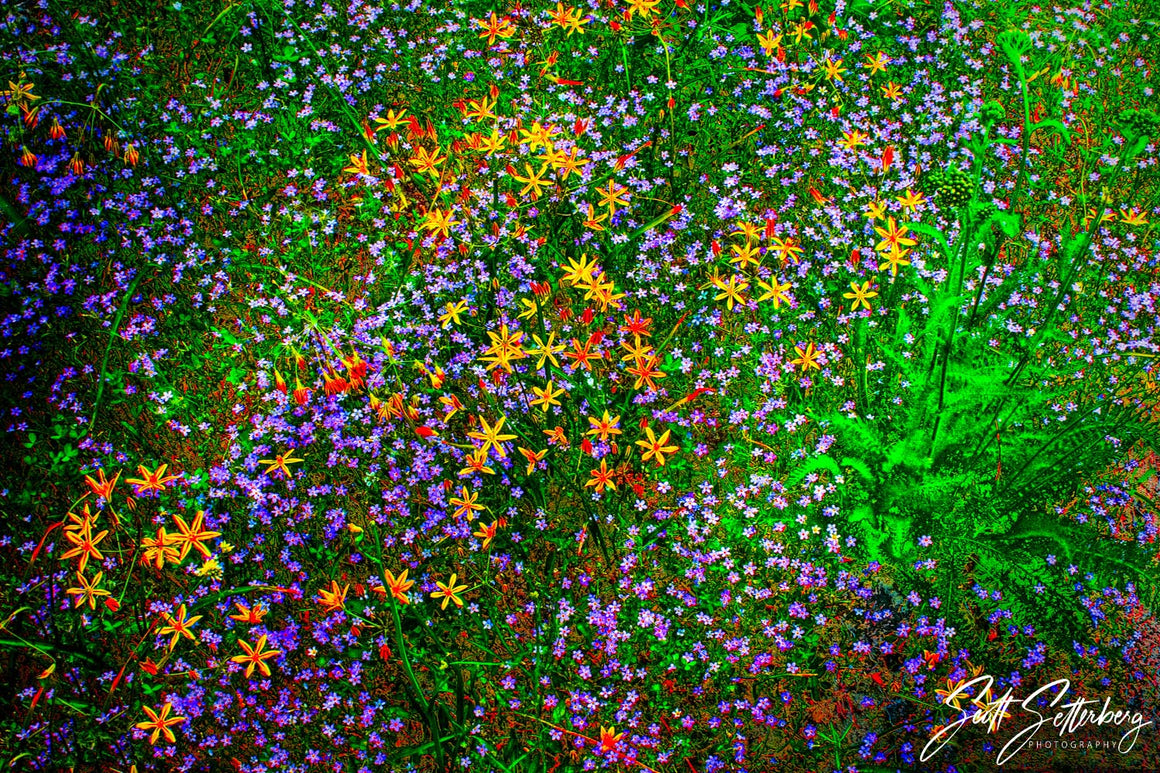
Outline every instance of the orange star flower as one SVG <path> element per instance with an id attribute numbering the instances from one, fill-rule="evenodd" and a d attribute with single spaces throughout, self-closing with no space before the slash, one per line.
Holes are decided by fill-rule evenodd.
<path id="1" fill-rule="evenodd" d="M 469 438 L 483 441 L 484 445 L 480 448 L 485 452 L 493 448 L 499 458 L 506 458 L 506 453 L 502 446 L 503 441 L 515 439 L 517 435 L 505 434 L 500 434 L 506 419 L 502 414 L 494 426 L 489 425 L 486 419 L 480 416 L 479 420 L 483 432 L 470 432 L 466 434 Z"/>
<path id="2" fill-rule="evenodd" d="M 816 349 L 814 342 L 809 342 L 804 352 L 799 346 L 795 346 L 795 351 L 799 356 L 791 361 L 791 364 L 801 366 L 803 374 L 812 368 L 820 370 L 822 366 L 816 361 L 821 352 Z"/>
<path id="3" fill-rule="evenodd" d="M 192 525 L 188 525 L 179 514 L 174 516 L 179 533 L 170 536 L 174 543 L 180 546 L 178 561 L 183 560 L 188 554 L 191 548 L 197 550 L 205 559 L 210 557 L 210 551 L 202 543 L 215 537 L 221 536 L 221 532 L 211 531 L 204 527 L 205 511 L 199 510 L 194 517 Z"/>
<path id="4" fill-rule="evenodd" d="M 520 447 L 518 449 L 528 462 L 526 474 L 530 475 L 534 472 L 537 462 L 543 459 L 547 452 L 547 448 L 537 452 L 531 449 Z"/>
<path id="5" fill-rule="evenodd" d="M 788 282 L 782 285 L 777 277 L 773 277 L 771 283 L 768 284 L 762 280 L 757 280 L 758 287 L 765 292 L 758 299 L 758 303 L 768 300 L 773 300 L 775 310 L 779 309 L 782 302 L 788 305 L 791 301 L 787 291 L 792 289 L 792 284 Z"/>
<path id="6" fill-rule="evenodd" d="M 492 331 L 487 331 L 491 344 L 480 359 L 490 364 L 486 368 L 490 370 L 498 366 L 503 368 L 507 373 L 513 373 L 511 362 L 517 360 L 525 358 L 527 354 L 522 347 L 523 331 L 517 331 L 513 333 L 509 330 L 507 323 L 502 323 L 499 335 Z"/>
<path id="7" fill-rule="evenodd" d="M 103 468 L 98 470 L 98 476 L 95 480 L 92 476 L 85 476 L 85 482 L 93 492 L 97 496 L 111 502 L 112 492 L 118 481 L 120 474 L 119 470 L 114 476 L 111 481 L 106 479 L 105 471 Z"/>
<path id="8" fill-rule="evenodd" d="M 456 519 L 465 514 L 466 514 L 469 521 L 473 519 L 475 511 L 481 511 L 485 509 L 484 505 L 477 504 L 478 493 L 472 492 L 465 486 L 461 486 L 460 497 L 451 497 L 448 502 L 458 508 L 453 512 L 452 517 Z"/>
<path id="9" fill-rule="evenodd" d="M 96 597 L 101 596 L 111 596 L 110 592 L 97 587 L 103 576 L 103 572 L 98 572 L 90 583 L 79 570 L 77 576 L 80 587 L 66 589 L 66 595 L 76 596 L 74 606 L 78 607 L 87 602 L 91 610 L 95 610 Z"/>
<path id="10" fill-rule="evenodd" d="M 473 536 L 480 538 L 482 541 L 482 549 L 487 550 L 496 535 L 496 530 L 499 522 L 494 522 L 489 525 L 481 523 L 479 531 L 473 532 Z"/>
<path id="11" fill-rule="evenodd" d="M 656 437 L 651 427 L 646 427 L 645 431 L 648 439 L 635 441 L 636 445 L 641 446 L 644 450 L 642 458 L 645 462 L 655 457 L 659 466 L 663 466 L 665 462 L 664 454 L 671 454 L 679 450 L 679 446 L 671 445 L 664 445 L 670 441 L 671 430 L 666 430 L 660 437 Z"/>
<path id="12" fill-rule="evenodd" d="M 406 594 L 409 589 L 413 586 L 415 581 L 408 579 L 408 569 L 404 569 L 397 577 L 388 570 L 384 570 L 384 576 L 387 588 L 395 599 L 404 604 L 409 604 L 409 598 Z"/>
<path id="13" fill-rule="evenodd" d="M 293 457 L 293 448 L 283 454 L 276 455 L 274 459 L 265 459 L 259 460 L 259 464 L 270 465 L 266 471 L 267 476 L 275 470 L 280 470 L 288 478 L 292 477 L 288 464 L 304 462 L 304 459 Z"/>
<path id="14" fill-rule="evenodd" d="M 249 624 L 259 624 L 268 611 L 261 604 L 257 604 L 250 608 L 239 602 L 235 602 L 235 606 L 238 610 L 238 613 L 230 616 L 230 619 Z"/>
<path id="15" fill-rule="evenodd" d="M 441 609 L 446 609 L 449 600 L 454 602 L 457 607 L 462 607 L 464 602 L 458 595 L 469 587 L 466 585 L 456 585 L 457 579 L 457 574 L 452 574 L 446 584 L 436 581 L 436 585 L 440 589 L 431 593 L 431 598 L 436 599 L 443 598 Z"/>
<path id="16" fill-rule="evenodd" d="M 551 430 L 543 430 L 543 433 L 548 436 L 548 444 L 553 445 L 568 446 L 568 440 L 562 427 L 558 426 Z"/>
<path id="17" fill-rule="evenodd" d="M 183 603 L 178 609 L 176 615 L 171 615 L 164 613 L 161 616 L 166 625 L 158 630 L 158 635 L 164 636 L 172 634 L 168 649 L 173 650 L 179 638 L 183 636 L 192 641 L 197 641 L 191 631 L 192 626 L 203 617 L 199 615 L 187 619 L 187 606 Z"/>
<path id="18" fill-rule="evenodd" d="M 913 247 L 917 242 L 907 236 L 908 228 L 904 226 L 899 226 L 893 217 L 888 217 L 886 229 L 875 227 L 875 231 L 883 238 L 876 246 L 877 251 L 884 252 L 893 249 L 900 249 L 904 247 Z"/>
<path id="19" fill-rule="evenodd" d="M 592 470 L 590 480 L 586 482 L 585 487 L 595 487 L 596 493 L 602 493 L 605 487 L 607 487 L 614 491 L 617 490 L 615 485 L 612 480 L 613 474 L 608 468 L 605 460 L 601 460 L 600 469 Z"/>
<path id="20" fill-rule="evenodd" d="M 560 401 L 555 398 L 565 393 L 563 389 L 556 390 L 552 380 L 549 380 L 543 389 L 533 386 L 532 390 L 537 397 L 529 403 L 533 406 L 540 406 L 545 413 L 549 410 L 552 405 L 561 405 Z"/>
<path id="21" fill-rule="evenodd" d="M 438 147 L 433 151 L 429 151 L 425 148 L 421 146 L 416 149 L 415 155 L 408 162 L 415 167 L 419 174 L 426 173 L 437 179 L 440 175 L 438 167 L 446 161 L 447 157 L 440 156 Z"/>
<path id="22" fill-rule="evenodd" d="M 337 581 L 331 580 L 331 590 L 320 590 L 317 599 L 324 606 L 324 612 L 328 613 L 345 609 L 345 598 L 350 587 L 349 582 L 345 587 L 340 590 Z"/>
<path id="23" fill-rule="evenodd" d="M 344 168 L 343 171 L 349 173 L 356 174 L 369 175 L 367 151 L 363 150 L 361 157 L 353 154 L 350 157 L 350 166 Z"/>
<path id="24" fill-rule="evenodd" d="M 488 455 L 486 448 L 481 448 L 466 457 L 466 462 L 467 466 L 458 472 L 458 476 L 468 476 L 481 473 L 495 475 L 495 470 L 487 465 Z"/>
<path id="25" fill-rule="evenodd" d="M 90 557 L 98 561 L 103 561 L 103 556 L 96 546 L 107 536 L 108 530 L 101 531 L 94 537 L 91 532 L 91 522 L 86 518 L 81 528 L 66 533 L 66 540 L 75 545 L 62 555 L 63 560 L 79 556 L 78 570 L 83 572 Z"/>
<path id="26" fill-rule="evenodd" d="M 67 513 L 67 521 L 64 527 L 64 531 L 66 534 L 70 532 L 78 532 L 86 529 L 90 530 L 94 524 L 95 520 L 90 510 L 89 504 L 86 502 L 80 516 L 70 512 Z"/>
<path id="27" fill-rule="evenodd" d="M 620 332 L 632 335 L 638 339 L 642 337 L 651 337 L 651 332 L 649 329 L 653 321 L 652 318 L 642 318 L 639 310 L 634 310 L 632 317 L 625 315 L 624 320 L 624 324 L 619 328 Z"/>
<path id="28" fill-rule="evenodd" d="M 444 423 L 449 422 L 452 417 L 458 412 L 463 410 L 464 406 L 457 396 L 453 395 L 449 396 L 440 396 L 439 400 L 449 412 L 443 418 Z"/>
<path id="29" fill-rule="evenodd" d="M 167 742 L 171 744 L 176 743 L 176 737 L 170 728 L 186 721 L 187 717 L 175 716 L 168 716 L 173 708 L 171 703 L 167 702 L 156 712 L 147 706 L 142 708 L 148 717 L 148 721 L 140 722 L 135 725 L 138 729 L 151 730 L 150 743 L 155 745 L 160 735 L 164 735 Z"/>
<path id="30" fill-rule="evenodd" d="M 516 28 L 507 17 L 498 20 L 496 14 L 493 10 L 488 21 L 479 20 L 475 20 L 479 28 L 484 30 L 478 34 L 480 38 L 487 38 L 489 47 L 494 45 L 496 37 L 505 38 L 510 38 L 515 34 Z"/>
<path id="31" fill-rule="evenodd" d="M 239 646 L 244 650 L 245 654 L 232 657 L 231 661 L 239 664 L 244 663 L 248 664 L 244 676 L 249 680 L 256 666 L 266 677 L 271 675 L 270 669 L 264 661 L 281 654 L 281 651 L 271 650 L 263 651 L 267 641 L 267 635 L 262 634 L 253 647 L 243 640 L 238 641 Z"/>
<path id="32" fill-rule="evenodd" d="M 644 385 L 651 390 L 657 390 L 655 380 L 667 378 L 666 374 L 659 369 L 660 360 L 659 356 L 654 355 L 649 357 L 644 357 L 634 362 L 634 366 L 627 369 L 628 373 L 636 377 L 633 388 L 639 390 Z"/>
<path id="33" fill-rule="evenodd" d="M 162 463 L 156 470 L 151 472 L 142 465 L 137 466 L 141 478 L 127 478 L 126 482 L 135 487 L 135 494 L 139 496 L 152 492 L 162 493 L 168 483 L 178 479 L 181 475 L 165 475 L 168 465 Z"/>
<path id="34" fill-rule="evenodd" d="M 609 217 L 615 215 L 618 207 L 626 207 L 629 203 L 625 198 L 629 190 L 625 187 L 617 185 L 611 178 L 608 182 L 607 190 L 596 188 L 596 193 L 600 195 L 599 206 L 608 208 Z"/>
<path id="35" fill-rule="evenodd" d="M 592 349 L 593 341 L 590 337 L 582 345 L 578 339 L 572 338 L 572 344 L 573 350 L 564 352 L 564 356 L 574 361 L 573 367 L 578 370 L 582 368 L 591 372 L 591 361 L 604 359 L 603 352 L 598 349 L 594 351 Z"/>
<path id="36" fill-rule="evenodd" d="M 142 558 L 143 563 L 153 564 L 157 570 L 161 570 L 166 562 L 177 563 L 181 560 L 174 536 L 167 534 L 166 529 L 162 527 L 157 530 L 156 538 L 147 537 L 142 540 L 143 553 Z"/>
<path id="37" fill-rule="evenodd" d="M 620 416 L 612 417 L 606 409 L 600 419 L 593 417 L 586 417 L 592 427 L 586 434 L 598 436 L 601 441 L 608 441 L 610 435 L 618 435 L 623 433 L 619 428 Z"/>

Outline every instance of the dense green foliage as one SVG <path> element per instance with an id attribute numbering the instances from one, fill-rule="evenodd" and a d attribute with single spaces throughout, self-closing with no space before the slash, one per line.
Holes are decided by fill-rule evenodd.
<path id="1" fill-rule="evenodd" d="M 0 759 L 10 769 L 138 770 L 849 771 L 990 769 L 1027 708 L 924 754 L 937 728 L 1063 677 L 1082 695 L 1156 717 L 1158 323 L 1156 21 L 1147 2 L 1108 2 L 1068 8 L 981 2 L 698 3 L 691 0 L 384 4 L 312 0 L 88 4 L 43 0 L 1 8 L 0 363 L 4 377 L 0 637 L 5 664 Z M 1022 764 L 1137 769 L 1156 755 L 1154 725 L 1129 748 L 1055 749 Z M 954 693 L 982 672 L 996 681 L 960 707 Z M 1103 726 L 1083 737 L 1118 742 L 1125 729 Z"/>

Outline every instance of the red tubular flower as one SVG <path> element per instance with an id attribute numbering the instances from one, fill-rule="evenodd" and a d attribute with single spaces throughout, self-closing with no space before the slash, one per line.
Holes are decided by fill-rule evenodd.
<path id="1" fill-rule="evenodd" d="M 60 124 L 57 118 L 54 117 L 49 133 L 51 138 L 55 140 L 63 139 L 67 136 L 65 130 Z"/>
<path id="2" fill-rule="evenodd" d="M 306 404 L 309 398 L 309 389 L 305 387 L 296 376 L 296 387 L 293 393 L 293 396 L 297 404 L 301 406 Z"/>
<path id="3" fill-rule="evenodd" d="M 349 358 L 344 358 L 343 363 L 347 370 L 350 388 L 355 389 L 359 388 L 364 382 L 368 369 L 368 363 L 362 359 L 358 352 L 354 352 Z"/>
<path id="4" fill-rule="evenodd" d="M 324 392 L 328 395 L 332 395 L 345 393 L 350 388 L 350 384 L 346 379 L 332 371 L 323 372 L 324 386 Z"/>
<path id="5" fill-rule="evenodd" d="M 275 367 L 275 388 L 284 395 L 288 393 L 288 387 L 287 383 L 279 370 Z"/>
<path id="6" fill-rule="evenodd" d="M 137 165 L 139 158 L 139 153 L 133 145 L 130 144 L 125 147 L 124 156 L 124 160 L 129 166 L 134 167 Z"/>
<path id="7" fill-rule="evenodd" d="M 24 146 L 22 146 L 22 153 L 20 159 L 21 165 L 25 167 L 34 168 L 38 160 L 38 157 Z"/>

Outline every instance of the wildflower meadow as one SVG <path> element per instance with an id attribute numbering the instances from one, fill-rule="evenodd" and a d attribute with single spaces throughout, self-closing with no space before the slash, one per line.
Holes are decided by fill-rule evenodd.
<path id="1" fill-rule="evenodd" d="M 5 771 L 419 772 L 880 773 L 887 771 L 1145 771 L 1160 768 L 1160 359 L 1160 108 L 1156 94 L 1160 17 L 1154 0 L 409 0 L 0 0 L 0 768 Z"/>

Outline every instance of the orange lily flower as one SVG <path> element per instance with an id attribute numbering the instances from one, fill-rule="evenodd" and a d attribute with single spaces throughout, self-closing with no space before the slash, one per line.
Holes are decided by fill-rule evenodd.
<path id="1" fill-rule="evenodd" d="M 460 496 L 450 498 L 448 502 L 458 508 L 454 511 L 452 517 L 457 519 L 462 515 L 466 514 L 469 521 L 473 519 L 475 511 L 481 511 L 485 509 L 483 505 L 475 503 L 478 497 L 478 493 L 471 492 L 468 487 L 462 485 Z"/>
<path id="2" fill-rule="evenodd" d="M 81 517 L 71 512 L 67 513 L 67 521 L 63 528 L 65 533 L 84 530 L 91 530 L 95 520 L 90 510 L 89 505 L 86 501 Z"/>
<path id="3" fill-rule="evenodd" d="M 80 529 L 66 532 L 66 540 L 75 545 L 63 554 L 61 558 L 66 559 L 79 556 L 78 570 L 83 572 L 90 557 L 98 561 L 103 561 L 103 556 L 96 546 L 107 536 L 108 530 L 101 531 L 94 537 L 91 532 L 91 522 L 86 518 L 84 524 Z"/>
<path id="4" fill-rule="evenodd" d="M 114 476 L 111 481 L 106 479 L 105 471 L 103 468 L 98 470 L 98 476 L 95 480 L 92 476 L 85 476 L 85 482 L 90 488 L 96 496 L 103 498 L 107 501 L 111 501 L 112 496 L 112 492 L 118 481 L 120 474 L 119 470 Z"/>
<path id="5" fill-rule="evenodd" d="M 142 540 L 143 553 L 141 562 L 152 564 L 160 571 L 166 562 L 180 563 L 179 550 L 176 546 L 176 540 L 174 536 L 167 533 L 164 527 L 160 527 L 157 531 L 156 537 L 147 537 Z"/>
<path id="6" fill-rule="evenodd" d="M 609 751 L 615 748 L 624 736 L 624 732 L 616 733 L 615 725 L 612 727 L 601 727 L 600 737 L 601 747 L 601 751 Z"/>
<path id="7" fill-rule="evenodd" d="M 246 663 L 245 678 L 250 678 L 256 666 L 265 676 L 271 676 L 270 667 L 263 661 L 281 654 L 281 651 L 271 650 L 263 651 L 267 641 L 267 635 L 262 634 L 253 646 L 242 640 L 237 641 L 244 651 L 245 654 L 231 657 L 231 661 L 237 663 Z"/>
<path id="8" fill-rule="evenodd" d="M 436 599 L 443 598 L 441 609 L 446 609 L 449 600 L 454 602 L 457 607 L 462 607 L 464 602 L 458 594 L 467 589 L 468 585 L 456 585 L 457 579 L 457 574 L 452 574 L 446 584 L 436 581 L 436 585 L 440 589 L 431 593 L 431 598 Z"/>
<path id="9" fill-rule="evenodd" d="M 803 374 L 811 368 L 821 370 L 821 365 L 816 361 L 821 352 L 816 349 L 814 343 L 810 342 L 804 351 L 798 346 L 794 347 L 798 357 L 791 360 L 791 364 L 801 366 Z"/>
<path id="10" fill-rule="evenodd" d="M 568 440 L 562 427 L 558 426 L 551 430 L 543 430 L 543 433 L 548 436 L 548 444 L 553 445 L 568 446 Z"/>
<path id="11" fill-rule="evenodd" d="M 267 476 L 275 470 L 281 470 L 287 478 L 291 478 L 291 472 L 287 465 L 304 461 L 304 459 L 293 457 L 293 449 L 282 454 L 278 454 L 274 459 L 265 459 L 259 460 L 259 464 L 265 464 L 270 466 L 266 471 Z"/>
<path id="12" fill-rule="evenodd" d="M 74 606 L 78 607 L 87 602 L 91 610 L 95 610 L 96 598 L 100 596 L 111 596 L 111 592 L 97 587 L 103 576 L 103 572 L 98 572 L 90 583 L 79 570 L 77 576 L 80 587 L 68 588 L 65 593 L 76 597 Z"/>
<path id="13" fill-rule="evenodd" d="M 467 466 L 458 472 L 458 476 L 466 476 L 481 473 L 495 475 L 495 470 L 487 465 L 488 455 L 486 448 L 481 448 L 469 455 L 466 460 Z"/>
<path id="14" fill-rule="evenodd" d="M 324 612 L 328 613 L 345 609 L 345 598 L 350 586 L 349 582 L 344 588 L 340 589 L 338 585 L 337 581 L 331 580 L 331 590 L 320 590 L 317 599 L 324 607 Z"/>
<path id="15" fill-rule="evenodd" d="M 161 493 L 168 483 L 178 479 L 180 475 L 164 475 L 169 465 L 161 464 L 156 470 L 151 472 L 142 465 L 137 466 L 141 478 L 127 478 L 126 482 L 135 487 L 135 495 L 139 496 L 151 492 Z"/>
<path id="16" fill-rule="evenodd" d="M 194 517 L 192 525 L 188 525 L 179 514 L 174 516 L 179 533 L 171 536 L 174 543 L 180 546 L 178 561 L 183 560 L 188 554 L 191 548 L 197 550 L 205 559 L 210 557 L 210 552 L 202 543 L 215 537 L 221 536 L 220 532 L 207 530 L 204 526 L 205 511 L 199 510 Z"/>
<path id="17" fill-rule="evenodd" d="M 600 468 L 592 471 L 590 480 L 585 483 L 585 487 L 595 487 L 596 493 L 603 493 L 605 486 L 614 491 L 617 490 L 615 485 L 612 480 L 613 474 L 608 468 L 605 460 L 601 460 Z"/>
<path id="18" fill-rule="evenodd" d="M 667 378 L 667 374 L 659 369 L 660 360 L 659 356 L 654 355 L 637 361 L 626 370 L 629 374 L 635 376 L 634 389 L 640 389 L 643 385 L 652 390 L 657 390 L 655 380 Z"/>
<path id="19" fill-rule="evenodd" d="M 537 452 L 531 449 L 520 447 L 518 449 L 528 462 L 526 474 L 530 475 L 534 472 L 537 462 L 543 459 L 547 452 L 547 448 Z"/>
<path id="20" fill-rule="evenodd" d="M 481 523 L 479 531 L 473 532 L 473 536 L 480 538 L 482 541 L 482 549 L 487 550 L 496 535 L 496 530 L 499 522 L 494 522 L 489 525 Z"/>
<path id="21" fill-rule="evenodd" d="M 646 427 L 645 431 L 648 439 L 635 441 L 635 444 L 645 449 L 642 458 L 645 462 L 655 457 L 659 466 L 663 466 L 665 462 L 664 454 L 672 454 L 680 449 L 676 445 L 664 445 L 670 441 L 671 430 L 666 430 L 660 437 L 656 437 L 651 427 Z"/>
<path id="22" fill-rule="evenodd" d="M 148 721 L 140 722 L 135 725 L 138 729 L 151 730 L 150 743 L 155 744 L 162 733 L 169 744 L 176 743 L 176 737 L 170 728 L 186 721 L 186 717 L 175 716 L 171 717 L 169 715 L 173 707 L 171 703 L 167 702 L 156 712 L 148 707 L 142 707 L 148 717 Z"/>
<path id="23" fill-rule="evenodd" d="M 387 586 L 392 596 L 403 604 L 409 604 L 409 599 L 406 593 L 414 584 L 415 580 L 407 580 L 408 569 L 404 569 L 397 577 L 388 570 L 384 570 L 384 575 Z"/>
<path id="24" fill-rule="evenodd" d="M 576 338 L 572 338 L 572 344 L 573 350 L 564 352 L 564 356 L 574 361 L 574 367 L 578 370 L 581 368 L 590 371 L 592 370 L 591 361 L 604 359 L 604 355 L 602 351 L 598 349 L 594 351 L 591 349 L 593 342 L 591 338 L 587 339 L 583 344 Z"/>
<path id="25" fill-rule="evenodd" d="M 363 150 L 361 157 L 351 154 L 350 159 L 350 165 L 342 170 L 345 172 L 356 174 L 369 175 L 367 155 L 367 151 Z"/>
<path id="26" fill-rule="evenodd" d="M 623 433 L 619 428 L 620 416 L 611 417 L 606 409 L 601 418 L 588 417 L 589 423 L 594 427 L 585 434 L 598 436 L 601 441 L 608 441 L 610 435 L 619 435 Z"/>
<path id="27" fill-rule="evenodd" d="M 468 432 L 467 437 L 485 442 L 481 448 L 485 452 L 493 448 L 500 458 L 506 458 L 506 453 L 502 446 L 503 441 L 515 439 L 516 435 L 506 434 L 500 434 L 507 417 L 501 415 L 494 426 L 489 425 L 486 419 L 481 417 L 479 419 L 483 432 Z"/>
<path id="28" fill-rule="evenodd" d="M 238 610 L 238 614 L 230 615 L 230 619 L 249 624 L 259 624 L 268 611 L 261 604 L 257 604 L 250 608 L 239 602 L 235 602 L 235 606 Z"/>
<path id="29" fill-rule="evenodd" d="M 197 641 L 191 631 L 192 626 L 203 617 L 199 615 L 187 619 L 187 606 L 183 603 L 178 609 L 176 615 L 172 616 L 164 612 L 161 616 L 166 625 L 158 630 L 158 635 L 164 636 L 172 633 L 172 637 L 167 648 L 173 650 L 179 638 L 183 636 L 192 641 Z"/>
<path id="30" fill-rule="evenodd" d="M 533 406 L 540 406 L 545 414 L 553 404 L 559 406 L 561 403 L 556 398 L 565 393 L 563 389 L 556 390 L 552 380 L 549 380 L 543 389 L 533 386 L 532 391 L 537 397 L 529 403 Z"/>

